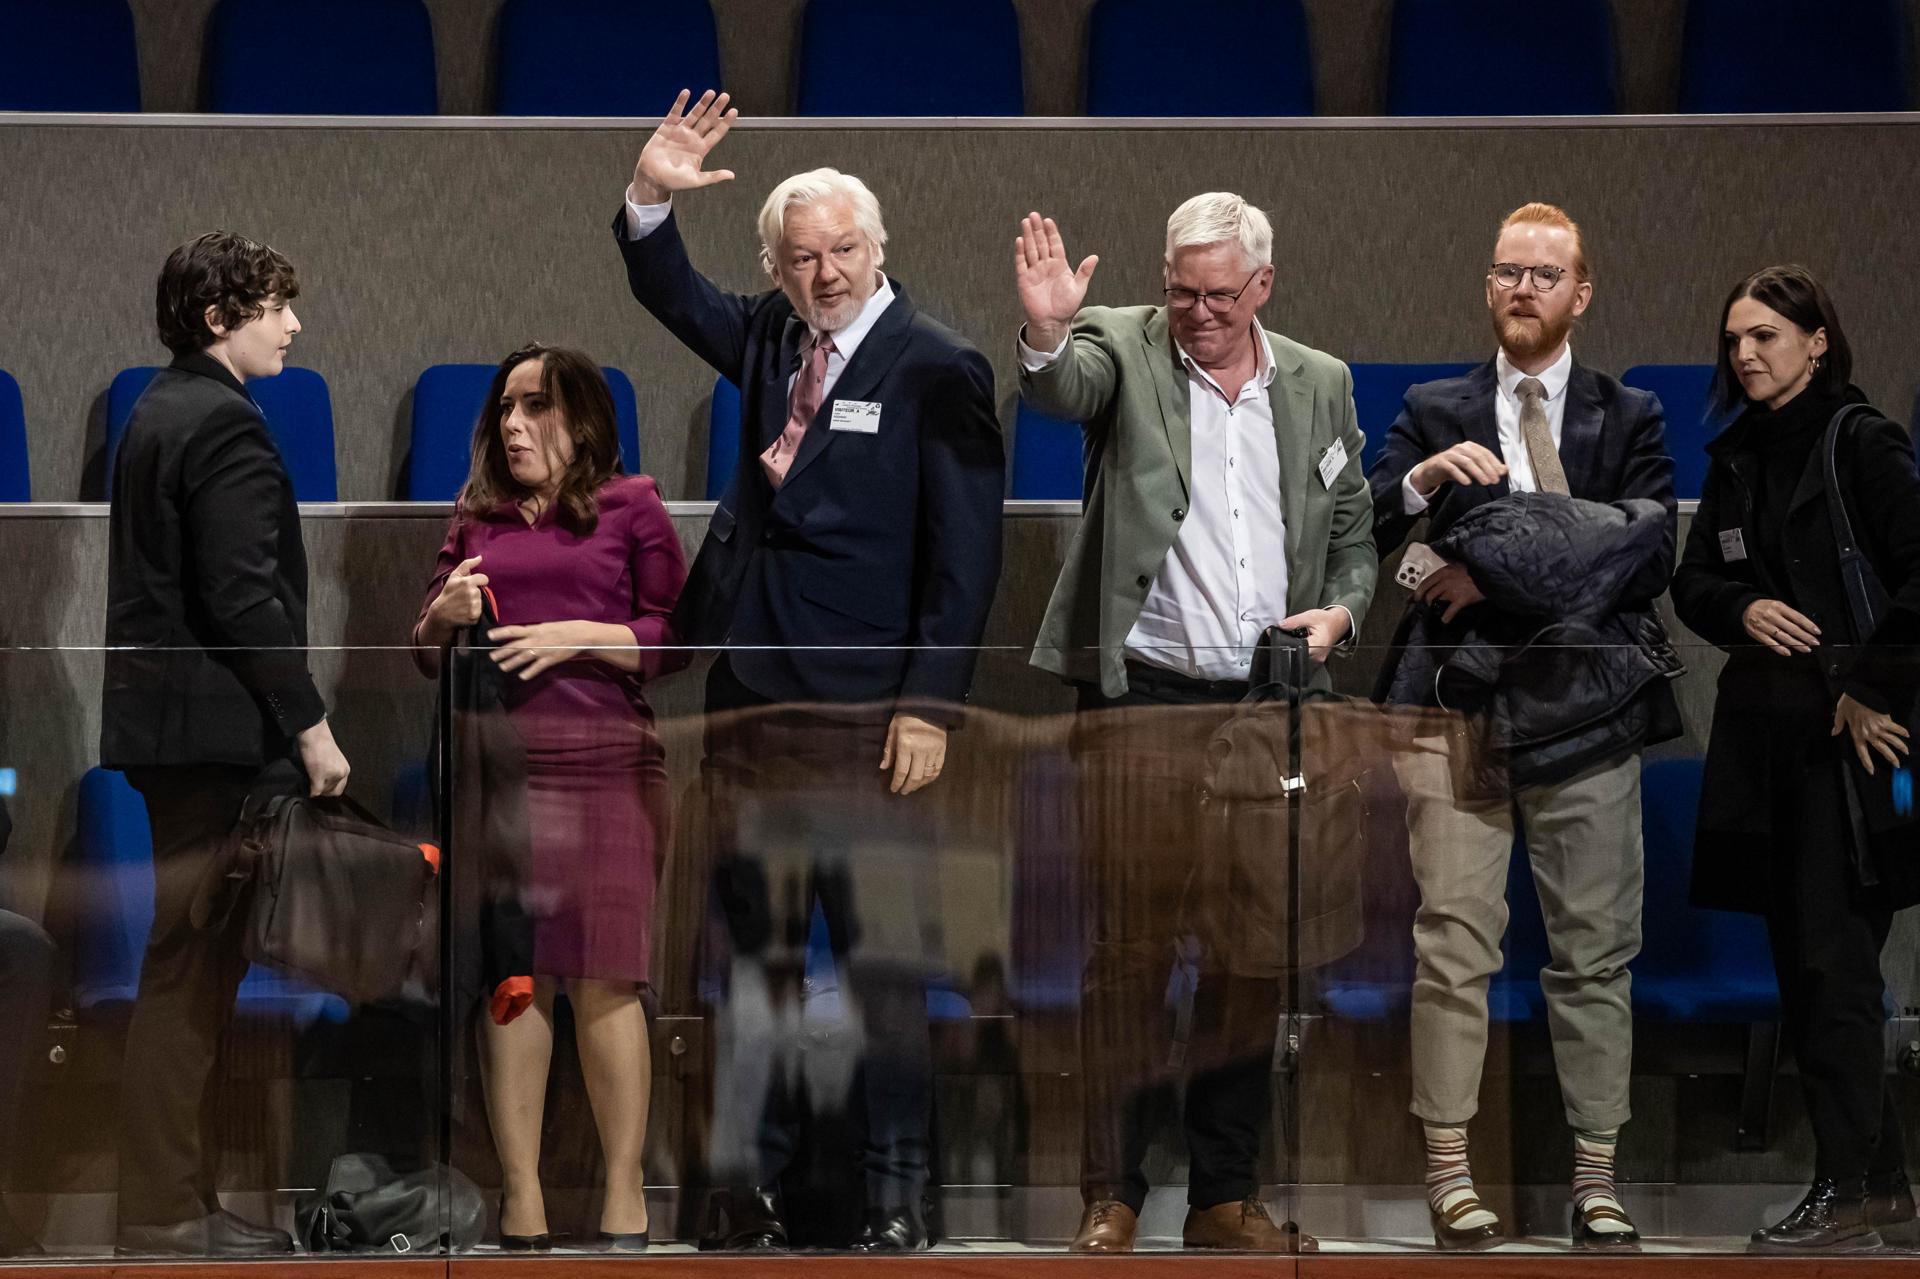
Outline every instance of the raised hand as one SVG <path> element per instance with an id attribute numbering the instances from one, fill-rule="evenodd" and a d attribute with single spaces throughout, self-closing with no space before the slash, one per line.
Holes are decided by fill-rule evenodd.
<path id="1" fill-rule="evenodd" d="M 632 180 L 632 195 L 639 204 L 658 204 L 667 200 L 673 192 L 695 189 L 734 178 L 732 170 L 704 171 L 703 161 L 738 119 L 738 110 L 728 109 L 729 95 L 708 90 L 688 110 L 690 91 L 682 90 L 637 159 Z"/>
<path id="2" fill-rule="evenodd" d="M 1042 352 L 1054 350 L 1068 334 L 1070 323 L 1081 307 L 1099 259 L 1095 254 L 1084 259 L 1077 269 L 1071 267 L 1056 222 L 1031 211 L 1021 222 L 1022 233 L 1016 237 L 1015 271 L 1020 301 L 1025 314 L 1028 346 Z"/>

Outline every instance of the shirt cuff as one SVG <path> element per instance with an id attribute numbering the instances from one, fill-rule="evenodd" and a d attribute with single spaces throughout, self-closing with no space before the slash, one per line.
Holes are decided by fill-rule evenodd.
<path id="1" fill-rule="evenodd" d="M 1071 340 L 1071 333 L 1061 341 L 1055 349 L 1046 353 L 1039 352 L 1030 347 L 1025 340 L 1026 327 L 1023 323 L 1017 337 L 1017 350 L 1022 368 L 1029 372 L 1037 372 L 1047 367 L 1059 358 Z"/>
<path id="2" fill-rule="evenodd" d="M 1356 647 L 1358 638 L 1356 620 L 1350 609 L 1343 604 L 1336 603 L 1326 606 L 1330 609 L 1337 609 L 1346 614 L 1348 621 L 1348 633 L 1333 647 L 1337 649 L 1350 651 Z"/>
<path id="3" fill-rule="evenodd" d="M 1418 493 L 1413 484 L 1410 471 L 1401 486 L 1401 493 L 1404 513 L 1410 515 L 1420 514 L 1426 510 L 1429 504 L 1429 498 Z"/>
<path id="4" fill-rule="evenodd" d="M 625 194 L 626 238 L 630 241 L 641 240 L 663 225 L 672 210 L 671 198 L 659 204 L 638 204 L 633 198 L 631 184 Z"/>

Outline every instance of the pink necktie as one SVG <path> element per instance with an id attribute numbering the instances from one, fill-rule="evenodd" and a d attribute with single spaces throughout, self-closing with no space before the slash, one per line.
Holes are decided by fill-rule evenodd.
<path id="1" fill-rule="evenodd" d="M 808 348 L 805 362 L 795 378 L 790 392 L 788 417 L 782 433 L 760 457 L 768 481 L 776 489 L 781 487 L 812 420 L 818 412 L 823 400 L 828 357 L 835 350 L 830 336 L 823 334 Z"/>

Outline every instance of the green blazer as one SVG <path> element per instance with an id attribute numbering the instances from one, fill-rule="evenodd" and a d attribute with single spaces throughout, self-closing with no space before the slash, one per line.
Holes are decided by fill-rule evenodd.
<path id="1" fill-rule="evenodd" d="M 1044 413 L 1081 423 L 1088 462 L 1085 508 L 1038 633 L 1032 664 L 1072 681 L 1097 682 L 1108 697 L 1127 691 L 1123 646 L 1190 504 L 1190 389 L 1162 306 L 1088 307 L 1076 316 L 1067 350 L 1044 370 L 1020 372 L 1022 395 Z M 1351 613 L 1356 636 L 1375 589 L 1378 566 L 1372 535 L 1372 506 L 1361 462 L 1363 438 L 1356 421 L 1350 372 L 1342 361 L 1268 331 L 1277 369 L 1270 390 L 1278 452 L 1289 576 L 1288 612 L 1341 605 Z M 1316 468 L 1338 440 L 1348 456 L 1330 487 L 1321 483 Z M 1315 683 L 1327 684 L 1325 669 L 1318 669 Z"/>

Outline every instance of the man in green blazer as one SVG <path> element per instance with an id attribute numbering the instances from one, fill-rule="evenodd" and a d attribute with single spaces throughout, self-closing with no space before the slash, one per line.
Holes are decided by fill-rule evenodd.
<path id="1" fill-rule="evenodd" d="M 1076 684 L 1080 711 L 1073 731 L 1095 919 L 1083 984 L 1084 1214 L 1074 1249 L 1129 1252 L 1146 1191 L 1144 1106 L 1169 1051 L 1144 1030 L 1162 1024 L 1170 947 L 1193 859 L 1194 803 L 1208 739 L 1246 692 L 1255 642 L 1270 624 L 1305 633 L 1315 661 L 1311 682 L 1327 688 L 1326 655 L 1354 637 L 1372 596 L 1378 568 L 1349 371 L 1341 361 L 1263 329 L 1256 314 L 1272 292 L 1272 230 L 1266 215 L 1235 194 L 1207 193 L 1185 202 L 1167 221 L 1163 306 L 1081 307 L 1098 257 L 1072 267 L 1054 221 L 1029 214 L 1016 244 L 1016 279 L 1026 322 L 1018 342 L 1023 397 L 1042 412 L 1082 423 L 1087 458 L 1084 513 L 1041 626 L 1032 662 Z M 1260 1199 L 1256 1160 L 1280 999 L 1274 980 L 1235 976 L 1204 960 L 1186 1037 L 1186 1123 L 1190 1160 L 1186 1246 L 1281 1252 L 1315 1246 L 1310 1237 L 1274 1224 Z"/>

